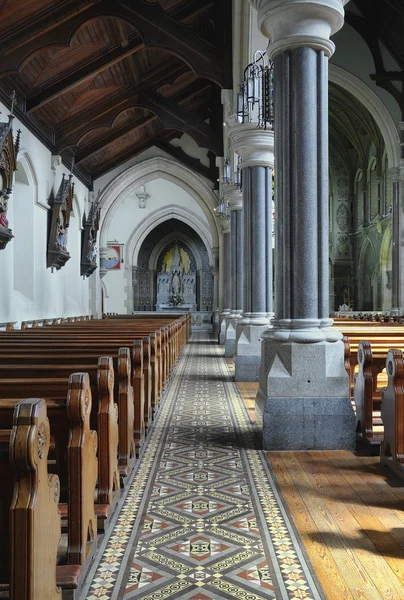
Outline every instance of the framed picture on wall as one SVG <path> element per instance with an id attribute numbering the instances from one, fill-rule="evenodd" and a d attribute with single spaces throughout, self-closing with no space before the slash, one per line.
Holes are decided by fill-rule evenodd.
<path id="1" fill-rule="evenodd" d="M 121 267 L 121 244 L 107 244 L 107 250 L 104 262 L 104 268 L 111 270 L 119 270 Z"/>

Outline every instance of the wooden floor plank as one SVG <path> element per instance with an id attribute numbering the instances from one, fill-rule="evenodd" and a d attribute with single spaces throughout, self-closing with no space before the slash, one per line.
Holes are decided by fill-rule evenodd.
<path id="1" fill-rule="evenodd" d="M 322 537 L 316 526 L 316 524 L 306 506 L 288 471 L 288 466 L 283 463 L 283 454 L 271 452 L 269 455 L 272 466 L 276 474 L 277 479 L 281 486 L 283 495 L 293 516 L 297 528 L 308 553 L 310 559 L 319 578 L 325 594 L 328 600 L 355 600 L 346 584 L 341 578 L 338 566 L 331 553 L 326 546 Z"/>
<path id="2" fill-rule="evenodd" d="M 360 500 L 347 483 L 340 484 L 344 480 L 336 474 L 322 452 L 312 453 L 300 453 L 297 457 L 308 476 L 313 479 L 318 490 L 322 495 L 324 504 L 334 519 L 336 525 L 344 536 L 346 545 L 352 560 L 360 564 L 360 571 L 367 581 L 371 581 L 383 598 L 402 598 L 403 589 L 400 582 L 396 580 L 387 561 L 380 555 L 379 551 L 372 538 L 368 535 L 361 518 L 361 511 L 357 507 Z M 335 494 L 335 486 L 340 483 L 339 492 L 342 492 L 343 502 Z M 346 501 L 347 494 L 353 496 L 355 500 L 353 504 Z M 379 528 L 380 524 L 374 519 L 375 527 Z M 333 543 L 332 536 L 328 543 Z"/>
<path id="3" fill-rule="evenodd" d="M 378 457 L 361 456 L 355 453 L 346 451 L 326 451 L 322 452 L 270 452 L 268 455 L 282 494 L 289 509 L 327 598 L 333 600 L 355 600 L 404 599 L 404 484 L 386 468 L 380 466 Z M 239 389 L 247 407 L 251 412 L 253 389 L 247 383 L 239 384 Z"/>
<path id="4" fill-rule="evenodd" d="M 345 523 L 337 522 L 324 501 L 325 492 L 323 486 L 316 483 L 313 478 L 306 473 L 295 453 L 285 453 L 284 461 L 288 463 L 288 470 L 295 484 L 301 495 L 308 510 L 316 524 L 324 543 L 339 566 L 341 577 L 355 599 L 367 600 L 371 598 L 377 600 L 383 597 L 368 575 L 362 564 L 349 544 L 349 540 L 341 529 Z"/>
<path id="5" fill-rule="evenodd" d="M 313 468 L 316 477 L 326 486 L 327 479 L 331 487 L 327 494 L 327 505 L 332 513 L 339 517 L 344 514 L 345 521 L 343 530 L 346 535 L 350 535 L 352 540 L 351 544 L 354 548 L 369 576 L 384 597 L 393 597 L 402 598 L 404 593 L 403 581 L 404 554 L 402 549 L 389 530 L 379 518 L 381 514 L 371 510 L 365 501 L 370 495 L 373 500 L 373 493 L 366 485 L 358 474 L 331 468 L 327 468 L 327 474 L 323 476 L 325 455 L 321 452 L 304 453 L 303 461 L 305 465 Z M 348 495 L 344 493 L 341 498 L 338 487 L 336 492 L 336 486 L 341 485 L 342 481 Z M 312 465 L 308 457 L 313 461 Z"/>

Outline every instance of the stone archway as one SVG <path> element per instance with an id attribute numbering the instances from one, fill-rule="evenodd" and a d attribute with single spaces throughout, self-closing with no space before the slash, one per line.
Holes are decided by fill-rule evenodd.
<path id="1" fill-rule="evenodd" d="M 208 182 L 203 178 L 190 169 L 173 160 L 163 157 L 156 157 L 144 161 L 129 168 L 116 177 L 102 190 L 100 198 L 101 215 L 100 224 L 100 247 L 106 246 L 109 226 L 118 207 L 124 200 L 130 191 L 148 183 L 149 181 L 160 178 L 171 182 L 183 189 L 196 201 L 203 211 L 207 220 L 212 240 L 211 247 L 219 247 L 219 228 L 214 209 L 217 204 L 217 196 Z"/>

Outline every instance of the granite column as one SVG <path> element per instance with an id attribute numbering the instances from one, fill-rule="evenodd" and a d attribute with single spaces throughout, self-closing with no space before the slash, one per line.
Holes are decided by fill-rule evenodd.
<path id="1" fill-rule="evenodd" d="M 261 32 L 273 41 L 267 49 L 274 64 L 275 121 L 275 317 L 272 322 L 273 327 L 262 334 L 262 358 L 256 407 L 257 422 L 262 424 L 264 449 L 284 450 L 331 449 L 353 448 L 355 441 L 355 418 L 350 401 L 348 377 L 344 368 L 344 350 L 340 332 L 331 328 L 332 321 L 329 317 L 328 210 L 328 60 L 335 48 L 329 37 L 343 26 L 345 0 L 282 0 L 254 0 Z"/>
<path id="2" fill-rule="evenodd" d="M 243 271 L 243 215 L 242 194 L 238 188 L 234 185 L 226 185 L 223 189 L 225 201 L 229 208 L 230 212 L 230 273 L 229 273 L 231 292 L 231 308 L 230 313 L 226 318 L 225 356 L 230 358 L 234 355 L 236 340 L 236 334 L 237 322 L 241 319 L 242 307 Z"/>
<path id="3" fill-rule="evenodd" d="M 230 134 L 233 148 L 241 158 L 243 189 L 244 219 L 244 278 L 243 301 L 244 306 L 242 318 L 237 324 L 236 348 L 234 357 L 236 381 L 258 381 L 259 369 L 261 361 L 261 335 L 268 328 L 272 314 L 272 171 L 274 160 L 274 136 L 272 130 L 258 129 L 256 123 L 233 125 Z"/>

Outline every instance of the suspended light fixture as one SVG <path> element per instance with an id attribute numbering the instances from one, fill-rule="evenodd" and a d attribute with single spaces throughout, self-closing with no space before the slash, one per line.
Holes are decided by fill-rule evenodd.
<path id="1" fill-rule="evenodd" d="M 228 208 L 228 204 L 229 203 L 225 202 L 223 194 L 222 194 L 219 199 L 217 207 L 214 210 L 218 218 L 221 219 L 229 220 L 230 217 Z"/>
<path id="2" fill-rule="evenodd" d="M 273 77 L 273 63 L 267 59 L 266 51 L 257 50 L 254 54 L 254 59 L 244 70 L 243 80 L 240 86 L 240 91 L 237 96 L 237 116 L 240 123 L 252 122 L 256 121 L 259 128 L 264 128 L 273 127 L 274 119 L 274 100 Z"/>
<path id="3" fill-rule="evenodd" d="M 237 159 L 237 163 L 236 167 L 234 171 L 234 183 L 238 190 L 242 190 L 242 178 L 241 163 L 241 159 L 238 155 Z"/>

